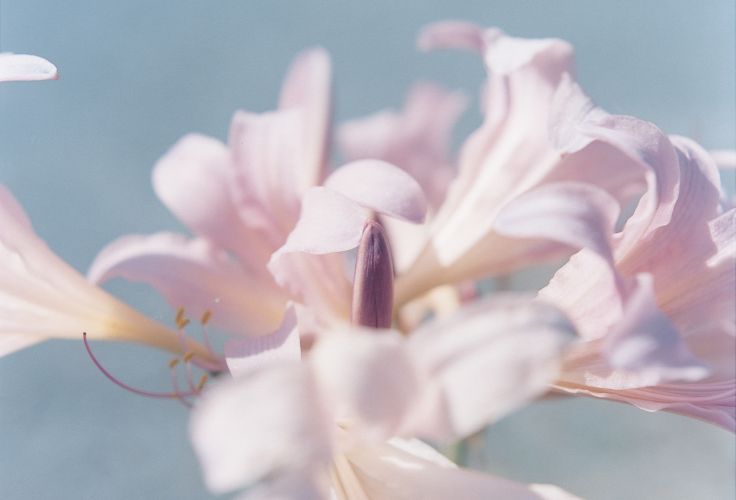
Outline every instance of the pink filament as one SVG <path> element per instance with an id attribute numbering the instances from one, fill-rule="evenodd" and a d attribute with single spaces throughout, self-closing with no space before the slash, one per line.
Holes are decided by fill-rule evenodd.
<path id="1" fill-rule="evenodd" d="M 128 385 L 114 377 L 110 372 L 105 369 L 93 354 L 89 345 L 86 332 L 83 332 L 83 341 L 88 354 L 90 358 L 98 369 L 111 381 L 120 387 L 132 393 L 147 397 L 167 399 L 181 399 L 185 397 L 198 395 L 196 392 L 192 392 L 182 393 L 178 391 L 174 392 L 154 392 L 137 389 Z"/>

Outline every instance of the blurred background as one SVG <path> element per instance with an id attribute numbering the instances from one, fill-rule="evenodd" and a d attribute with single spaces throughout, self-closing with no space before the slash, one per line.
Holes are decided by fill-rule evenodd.
<path id="1" fill-rule="evenodd" d="M 84 273 L 100 247 L 122 234 L 182 228 L 155 198 L 149 181 L 152 165 L 180 136 L 193 130 L 225 139 L 231 115 L 238 107 L 260 112 L 274 107 L 286 65 L 299 50 L 319 43 L 333 56 L 337 121 L 401 104 L 405 91 L 415 79 L 432 79 L 475 96 L 484 76 L 477 58 L 461 53 L 420 54 L 414 50 L 414 38 L 421 25 L 446 18 L 465 19 L 484 25 L 497 25 L 513 35 L 564 38 L 576 45 L 579 82 L 598 104 L 612 112 L 631 114 L 653 121 L 667 132 L 692 136 L 708 148 L 736 148 L 734 78 L 736 9 L 732 0 L 643 2 L 635 0 L 556 1 L 322 0 L 309 1 L 253 0 L 205 2 L 190 0 L 102 2 L 91 0 L 0 0 L 0 50 L 42 55 L 60 68 L 61 81 L 3 84 L 0 88 L 0 182 L 10 188 L 28 211 L 38 232 L 58 254 Z M 0 499 L 209 499 L 187 437 L 188 411 L 175 403 L 143 399 L 116 388 L 94 368 L 80 343 L 51 341 L 0 360 Z M 488 471 L 526 482 L 552 482 L 588 499 L 734 499 L 734 436 L 711 425 L 668 414 L 649 414 L 624 405 L 585 399 L 539 402 L 505 419 L 485 433 L 483 456 Z M 106 367 L 134 386 L 167 390 L 167 356 L 132 346 L 95 344 L 95 349 Z M 170 323 L 174 313 L 149 289 L 115 283 L 109 288 L 151 315 Z M 480 122 L 475 104 L 459 126 L 458 139 Z"/>

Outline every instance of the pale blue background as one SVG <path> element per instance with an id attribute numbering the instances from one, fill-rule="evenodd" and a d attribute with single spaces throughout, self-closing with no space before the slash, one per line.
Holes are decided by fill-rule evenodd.
<path id="1" fill-rule="evenodd" d="M 99 248 L 120 234 L 179 228 L 178 224 L 155 199 L 149 181 L 152 164 L 179 136 L 194 130 L 223 138 L 234 109 L 266 110 L 274 105 L 282 74 L 292 56 L 307 45 L 322 44 L 333 54 L 337 86 L 337 118 L 347 118 L 399 103 L 407 87 L 416 77 L 433 78 L 475 94 L 483 74 L 476 59 L 462 54 L 416 54 L 412 40 L 421 25 L 447 17 L 498 25 L 514 35 L 566 37 L 577 47 L 579 80 L 599 104 L 614 112 L 634 114 L 654 121 L 669 132 L 691 135 L 710 148 L 734 147 L 734 6 L 732 0 L 690 1 L 378 1 L 200 1 L 0 0 L 0 50 L 41 54 L 59 65 L 61 81 L 0 86 L 0 182 L 11 187 L 28 211 L 38 231 L 60 255 L 84 272 Z M 0 499 L 207 499 L 186 435 L 187 411 L 173 403 L 146 400 L 116 389 L 93 368 L 79 343 L 51 342 L 0 360 Z M 731 435 L 712 426 L 667 414 L 650 415 L 623 405 L 578 399 L 571 401 L 538 403 L 497 424 L 487 433 L 487 469 L 515 479 L 532 482 L 554 482 L 590 499 L 733 499 L 734 440 Z M 97 345 L 96 350 L 110 369 L 136 386 L 166 388 L 166 356 L 129 346 Z M 172 315 L 168 308 L 150 292 L 116 286 L 129 300 L 164 321 Z M 466 132 L 478 119 L 472 112 L 461 126 Z"/>

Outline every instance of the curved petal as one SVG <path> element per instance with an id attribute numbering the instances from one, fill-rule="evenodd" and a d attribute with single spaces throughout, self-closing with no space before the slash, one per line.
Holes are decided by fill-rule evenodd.
<path id="1" fill-rule="evenodd" d="M 305 194 L 302 203 L 302 210 L 299 220 L 283 246 L 275 253 L 271 260 L 272 264 L 282 254 L 294 252 L 301 252 L 313 254 L 320 254 L 340 252 L 355 248 L 359 244 L 365 221 L 369 218 L 369 213 L 358 205 L 354 201 L 335 191 L 324 187 L 314 187 Z"/>
<path id="2" fill-rule="evenodd" d="M 359 160 L 345 165 L 334 172 L 325 182 L 325 186 L 343 195 L 364 207 L 378 213 L 415 223 L 422 223 L 426 215 L 427 206 L 425 197 L 419 184 L 409 175 L 399 168 L 381 160 Z"/>
<path id="3" fill-rule="evenodd" d="M 209 310 L 212 317 L 212 323 L 236 335 L 256 335 L 272 331 L 280 323 L 285 307 L 285 298 L 273 282 L 256 282 L 225 254 L 204 240 L 198 239 L 189 240 L 182 236 L 169 233 L 160 233 L 148 236 L 129 236 L 118 239 L 100 252 L 90 268 L 89 277 L 96 284 L 117 277 L 148 284 L 161 293 L 173 308 L 183 307 L 187 315 L 199 318 Z"/>
<path id="4" fill-rule="evenodd" d="M 303 116 L 302 129 L 304 150 L 303 159 L 305 165 L 303 173 L 296 180 L 301 183 L 299 187 L 303 191 L 322 182 L 327 161 L 328 137 L 330 130 L 331 98 L 331 65 L 328 53 L 323 48 L 313 48 L 299 54 L 292 64 L 282 86 L 279 104 L 279 109 L 298 109 Z"/>
<path id="5" fill-rule="evenodd" d="M 190 424 L 191 439 L 203 469 L 206 483 L 213 492 L 222 493 L 252 485 L 259 486 L 274 480 L 283 479 L 311 468 L 326 467 L 332 455 L 332 419 L 324 413 L 320 397 L 307 366 L 300 362 L 281 361 L 259 370 L 255 370 L 246 376 L 220 383 L 207 390 L 194 410 Z"/>
<path id="6" fill-rule="evenodd" d="M 654 385 L 667 381 L 695 381 L 705 378 L 709 373 L 709 369 L 690 352 L 672 323 L 656 306 L 651 275 L 638 275 L 636 287 L 628 298 L 621 320 L 609 332 L 604 341 L 604 353 L 612 367 L 636 373 L 648 381 L 645 385 Z"/>
<path id="7" fill-rule="evenodd" d="M 35 55 L 4 53 L 0 53 L 0 82 L 19 81 L 28 81 L 58 79 L 58 71 L 55 65 L 47 60 Z"/>
<path id="8" fill-rule="evenodd" d="M 216 139 L 197 134 L 189 134 L 178 141 L 155 165 L 152 176 L 154 188 L 160 200 L 185 224 L 196 234 L 209 239 L 219 246 L 235 253 L 240 257 L 241 263 L 255 270 L 263 265 L 261 255 L 258 251 L 258 238 L 248 230 L 239 217 L 238 210 L 229 193 L 233 174 L 230 153 L 226 146 Z"/>
<path id="9" fill-rule="evenodd" d="M 0 185 L 0 354 L 6 354 L 48 338 L 66 338 L 80 340 L 84 331 L 93 339 L 134 341 L 179 354 L 181 348 L 178 335 L 163 325 L 144 316 L 88 282 L 83 276 L 53 253 L 34 232 L 23 210 L 8 190 Z M 193 342 L 189 346 L 200 358 L 214 361 L 204 347 Z"/>
<path id="10" fill-rule="evenodd" d="M 421 327 L 410 335 L 408 347 L 412 358 L 426 376 L 429 386 L 422 401 L 407 419 L 403 434 L 441 439 L 458 438 L 468 435 L 519 407 L 531 399 L 545 392 L 548 386 L 559 374 L 563 352 L 575 338 L 573 326 L 556 308 L 529 299 L 508 296 L 485 300 L 463 308 L 450 318 Z"/>
<path id="11" fill-rule="evenodd" d="M 618 203 L 604 191 L 594 186 L 571 182 L 550 184 L 526 193 L 516 198 L 502 208 L 494 222 L 494 229 L 504 235 L 519 238 L 533 238 L 559 242 L 575 249 L 588 248 L 610 261 L 612 259 L 610 239 L 619 211 Z"/>

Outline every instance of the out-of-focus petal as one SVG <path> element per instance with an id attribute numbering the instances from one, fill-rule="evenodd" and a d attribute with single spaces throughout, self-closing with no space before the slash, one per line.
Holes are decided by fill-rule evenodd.
<path id="1" fill-rule="evenodd" d="M 484 30 L 473 23 L 462 21 L 441 21 L 427 26 L 422 29 L 417 40 L 417 44 L 420 49 L 426 51 L 444 49 L 463 49 L 482 53 L 485 48 L 484 34 Z"/>
<path id="2" fill-rule="evenodd" d="M 90 283 L 79 273 L 53 253 L 34 232 L 23 210 L 8 190 L 0 185 L 0 354 L 6 354 L 48 338 L 60 338 L 81 339 L 82 333 L 87 332 L 90 339 L 121 340 L 137 342 L 178 353 L 182 349 L 177 334 L 159 323 L 147 318 Z M 191 343 L 190 348 L 202 359 L 213 361 L 207 351 L 200 344 Z"/>
<path id="3" fill-rule="evenodd" d="M 385 439 L 395 432 L 407 413 L 421 387 L 415 368 L 405 348 L 402 337 L 397 332 L 369 330 L 337 331 L 320 339 L 312 350 L 309 359 L 328 404 L 334 409 L 338 423 L 348 428 L 355 427 L 360 429 L 361 436 L 371 439 Z"/>
<path id="4" fill-rule="evenodd" d="M 398 167 L 380 160 L 359 160 L 341 167 L 330 176 L 325 182 L 325 186 L 345 196 L 366 208 L 381 214 L 415 223 L 423 223 L 427 209 L 426 199 L 420 186 L 412 177 Z"/>
<path id="5" fill-rule="evenodd" d="M 204 240 L 198 239 L 189 240 L 182 236 L 170 233 L 159 233 L 147 236 L 127 236 L 114 241 L 99 253 L 89 270 L 89 278 L 97 284 L 118 277 L 148 284 L 161 293 L 173 308 L 183 307 L 187 315 L 197 319 L 210 310 L 212 323 L 236 335 L 257 335 L 272 331 L 279 325 L 285 308 L 285 298 L 273 282 L 254 282 L 240 267 L 223 252 Z"/>
<path id="6" fill-rule="evenodd" d="M 425 374 L 430 385 L 422 402 L 406 422 L 406 434 L 443 439 L 462 437 L 505 415 L 546 390 L 547 386 L 558 376 L 563 352 L 575 337 L 572 325 L 558 310 L 548 305 L 525 298 L 500 297 L 473 304 L 462 309 L 453 317 L 418 328 L 409 338 L 410 355 Z"/>
<path id="7" fill-rule="evenodd" d="M 262 336 L 229 340 L 225 343 L 224 352 L 230 373 L 235 377 L 243 375 L 255 369 L 276 361 L 301 359 L 301 353 L 299 333 L 297 326 L 297 317 L 293 305 L 286 310 L 282 323 L 276 331 Z"/>
<path id="8" fill-rule="evenodd" d="M 202 465 L 207 486 L 214 492 L 221 493 L 271 480 L 273 476 L 287 477 L 291 474 L 301 474 L 305 469 L 325 467 L 331 457 L 331 436 L 333 423 L 330 417 L 324 414 L 320 397 L 307 366 L 299 362 L 276 362 L 271 365 L 242 377 L 220 383 L 206 391 L 193 413 L 190 428 L 193 445 Z"/>
<path id="9" fill-rule="evenodd" d="M 55 65 L 43 58 L 33 55 L 6 53 L 0 53 L 0 82 L 19 81 L 29 81 L 58 79 L 58 71 Z"/>
<path id="10" fill-rule="evenodd" d="M 451 462 L 438 460 L 433 456 L 439 453 L 426 450 L 430 448 L 417 441 L 393 440 L 387 443 L 358 447 L 348 452 L 347 457 L 363 489 L 366 498 L 376 499 L 409 500 L 420 498 L 424 500 L 446 500 L 450 498 L 461 498 L 465 500 L 509 499 L 518 500 L 580 500 L 574 496 L 566 493 L 556 487 L 519 484 L 509 480 L 455 467 Z"/>
<path id="11" fill-rule="evenodd" d="M 340 126 L 337 140 L 346 160 L 379 159 L 398 166 L 408 172 L 421 186 L 431 207 L 436 210 L 444 199 L 447 188 L 455 174 L 450 155 L 451 134 L 456 121 L 466 106 L 465 96 L 457 92 L 450 92 L 432 83 L 421 82 L 414 85 L 409 92 L 402 110 L 398 112 L 386 110 L 362 119 L 350 121 Z"/>
<path id="12" fill-rule="evenodd" d="M 711 150 L 710 154 L 713 160 L 719 168 L 729 170 L 736 169 L 736 150 Z"/>
<path id="13" fill-rule="evenodd" d="M 297 110 L 302 114 L 303 154 L 303 169 L 295 179 L 302 191 L 319 184 L 323 179 L 327 159 L 328 135 L 330 131 L 331 97 L 331 65 L 328 53 L 323 48 L 313 48 L 298 55 L 292 64 L 282 86 L 278 108 Z"/>

